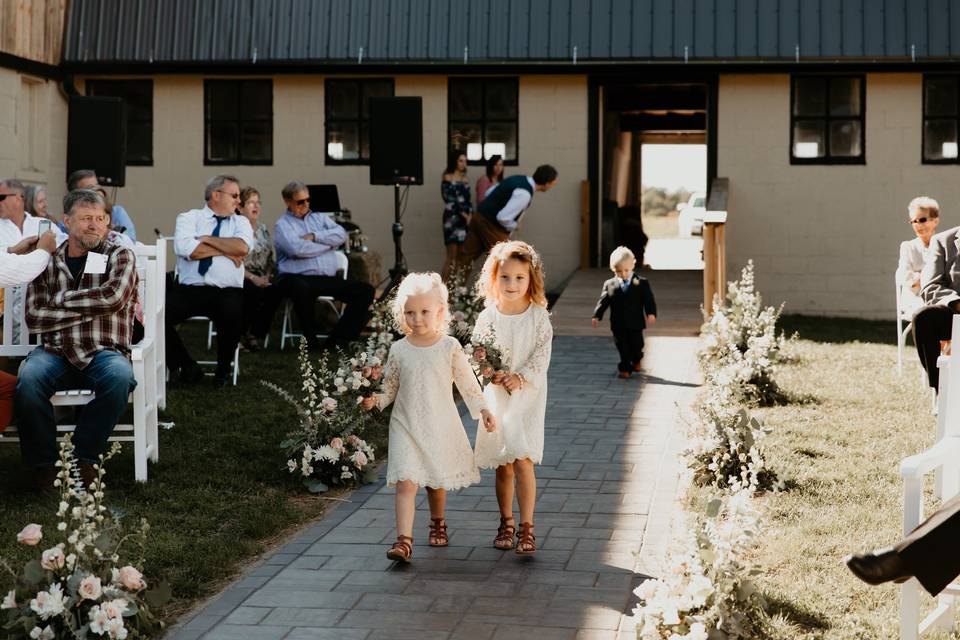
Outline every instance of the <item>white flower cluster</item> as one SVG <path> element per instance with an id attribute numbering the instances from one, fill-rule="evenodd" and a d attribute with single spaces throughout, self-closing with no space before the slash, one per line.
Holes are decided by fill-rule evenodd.
<path id="1" fill-rule="evenodd" d="M 770 404 L 779 397 L 780 392 L 774 378 L 775 367 L 782 359 L 781 354 L 786 342 L 784 336 L 776 334 L 776 324 L 783 308 L 763 307 L 760 294 L 755 291 L 753 263 L 749 260 L 738 281 L 729 283 L 726 301 L 716 298 L 714 302 L 714 312 L 706 321 L 701 331 L 704 347 L 699 355 L 702 368 L 708 373 L 731 378 L 742 386 L 747 397 L 763 404 Z"/>
<path id="2" fill-rule="evenodd" d="M 9 612 L 7 619 L 17 626 L 25 625 L 30 639 L 39 640 L 67 637 L 82 637 L 85 629 L 91 634 L 122 640 L 132 633 L 137 637 L 148 628 L 158 626 L 144 600 L 147 584 L 139 570 L 130 564 L 118 568 L 122 549 L 127 542 L 138 544 L 140 563 L 149 526 L 142 520 L 139 531 L 124 535 L 119 523 L 110 516 L 102 501 L 106 485 L 104 464 L 120 450 L 116 442 L 106 456 L 100 456 L 96 477 L 86 489 L 81 484 L 69 435 L 61 445 L 58 476 L 55 484 L 60 488 L 57 531 L 66 539 L 42 551 L 39 557 L 26 565 L 22 575 L 13 574 L 19 584 L 4 596 L 0 608 Z M 29 546 L 38 546 L 44 537 L 42 525 L 28 524 L 16 535 L 19 543 Z"/>
<path id="3" fill-rule="evenodd" d="M 447 284 L 449 295 L 448 303 L 451 315 L 451 333 L 462 342 L 468 339 L 476 323 L 477 318 L 485 305 L 484 299 L 477 295 L 467 284 L 467 271 L 462 269 L 456 269 L 450 276 Z"/>
<path id="4" fill-rule="evenodd" d="M 742 558 L 756 532 L 760 517 L 747 491 L 711 501 L 705 515 L 698 519 L 695 532 L 688 533 L 671 549 L 664 578 L 646 580 L 634 591 L 641 602 L 633 611 L 638 623 L 638 638 L 644 640 L 693 640 L 750 638 L 752 629 L 750 614 L 764 604 L 746 575 L 750 572 Z"/>

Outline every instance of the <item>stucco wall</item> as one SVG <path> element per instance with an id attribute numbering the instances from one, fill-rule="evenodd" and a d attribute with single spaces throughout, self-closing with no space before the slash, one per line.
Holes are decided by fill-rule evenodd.
<path id="1" fill-rule="evenodd" d="M 10 69 L 0 68 L 0 177 L 14 177 L 28 184 L 39 184 L 47 187 L 50 210 L 57 214 L 65 189 L 64 180 L 66 156 L 67 121 L 67 103 L 56 82 L 23 75 Z"/>
<path id="2" fill-rule="evenodd" d="M 368 166 L 325 166 L 324 161 L 324 78 L 319 76 L 279 76 L 274 78 L 274 161 L 272 166 L 203 166 L 203 78 L 198 76 L 154 77 L 154 167 L 128 167 L 126 186 L 119 190 L 117 200 L 132 214 L 141 238 L 150 239 L 154 228 L 172 234 L 176 214 L 201 204 L 204 182 L 215 173 L 231 173 L 263 192 L 264 221 L 272 226 L 283 210 L 280 188 L 294 177 L 308 183 L 336 183 L 339 188 L 341 201 L 366 233 L 370 249 L 381 253 L 385 268 L 393 264 L 393 248 L 390 230 L 393 219 L 393 187 L 370 186 Z M 548 193 L 537 195 L 518 236 L 535 244 L 543 252 L 550 285 L 555 285 L 578 267 L 580 235 L 580 184 L 587 172 L 587 86 L 585 77 L 528 76 L 520 78 L 519 167 L 507 167 L 507 173 L 531 173 L 538 164 L 551 163 L 560 171 L 560 183 Z M 411 187 L 405 216 L 403 244 L 409 267 L 414 270 L 439 269 L 443 258 L 439 180 L 445 164 L 447 119 L 447 78 L 435 76 L 398 76 L 395 80 L 396 96 L 423 96 L 425 185 Z M 471 183 L 481 175 L 482 168 L 470 167 Z"/>
<path id="3" fill-rule="evenodd" d="M 790 77 L 785 75 L 723 75 L 719 84 L 718 175 L 731 179 L 727 239 L 730 278 L 734 277 L 749 258 L 755 261 L 758 287 L 770 304 L 785 301 L 787 313 L 851 316 L 888 319 L 894 315 L 894 278 L 900 241 L 914 237 L 906 219 L 906 204 L 920 193 L 937 198 L 943 209 L 940 231 L 960 223 L 960 183 L 956 166 L 921 165 L 922 74 L 866 74 L 866 165 L 791 166 L 789 160 Z"/>

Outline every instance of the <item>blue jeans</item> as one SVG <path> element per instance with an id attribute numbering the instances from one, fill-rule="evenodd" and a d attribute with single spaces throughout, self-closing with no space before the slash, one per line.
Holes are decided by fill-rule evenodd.
<path id="1" fill-rule="evenodd" d="M 136 385 L 131 362 L 119 352 L 106 350 L 98 352 L 85 369 L 78 369 L 62 357 L 47 352 L 39 346 L 29 354 L 20 370 L 15 395 L 15 406 L 22 456 L 27 464 L 35 466 L 53 465 L 59 458 L 56 426 L 51 398 L 56 391 L 72 389 L 89 389 L 95 391 L 95 399 L 81 408 L 73 438 L 76 458 L 82 462 L 97 463 L 99 455 L 105 452 L 108 439 L 121 415 L 127 407 L 129 395 Z"/>

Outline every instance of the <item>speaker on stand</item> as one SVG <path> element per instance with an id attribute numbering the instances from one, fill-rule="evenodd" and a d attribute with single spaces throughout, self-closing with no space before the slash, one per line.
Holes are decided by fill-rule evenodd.
<path id="1" fill-rule="evenodd" d="M 124 187 L 125 180 L 127 131 L 124 100 L 118 97 L 74 95 L 70 97 L 68 123 L 67 176 L 77 170 L 86 169 L 95 171 L 101 186 Z"/>
<path id="2" fill-rule="evenodd" d="M 380 299 L 385 298 L 408 272 L 401 244 L 403 226 L 401 221 L 403 213 L 402 206 L 410 185 L 423 185 L 423 175 L 422 99 L 418 97 L 385 97 L 369 99 L 370 126 L 369 133 L 370 157 L 370 184 L 375 185 L 394 185 L 394 222 L 392 226 L 392 234 L 395 247 L 395 264 L 389 271 L 390 280 Z M 400 186 L 406 187 L 402 196 Z"/>

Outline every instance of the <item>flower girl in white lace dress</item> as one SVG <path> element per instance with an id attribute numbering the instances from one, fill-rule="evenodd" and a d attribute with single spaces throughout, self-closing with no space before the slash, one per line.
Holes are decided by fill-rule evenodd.
<path id="1" fill-rule="evenodd" d="M 455 490 L 479 481 L 480 477 L 469 441 L 452 395 L 452 386 L 455 382 L 473 417 L 481 419 L 486 430 L 493 431 L 497 424 L 488 408 L 480 386 L 458 341 L 447 334 L 448 316 L 448 291 L 437 273 L 417 273 L 408 275 L 399 286 L 393 311 L 397 325 L 406 336 L 392 345 L 385 368 L 382 393 L 364 399 L 363 406 L 369 410 L 375 407 L 382 409 L 394 402 L 389 428 L 387 484 L 396 487 L 397 542 L 386 552 L 389 559 L 410 562 L 416 493 L 421 485 L 427 488 L 431 514 L 429 541 L 430 546 L 446 546 L 448 542 L 445 513 L 446 490 Z"/>
<path id="2" fill-rule="evenodd" d="M 484 394 L 498 424 L 497 432 L 489 433 L 478 430 L 475 451 L 478 467 L 496 469 L 496 491 L 501 517 L 494 547 L 506 550 L 514 548 L 514 532 L 517 537 L 516 554 L 532 554 L 537 550 L 533 533 L 536 484 L 534 465 L 542 462 L 547 391 L 547 371 L 550 363 L 553 332 L 546 306 L 541 257 L 525 242 L 512 241 L 495 244 L 485 263 L 477 286 L 487 305 L 478 318 L 474 332 L 475 341 L 492 332 L 496 344 L 504 354 L 506 371 L 494 376 L 493 383 L 486 387 Z M 515 485 L 520 513 L 519 531 L 514 527 L 513 500 Z"/>

